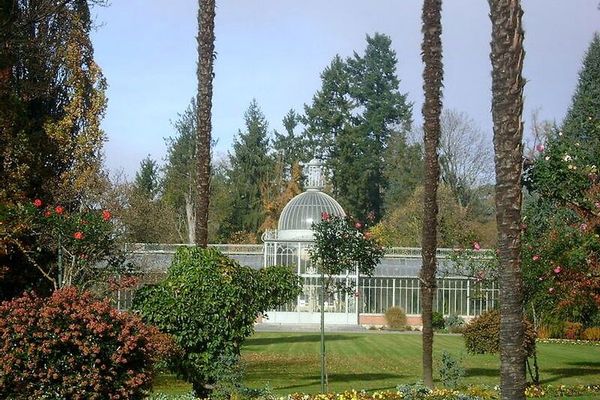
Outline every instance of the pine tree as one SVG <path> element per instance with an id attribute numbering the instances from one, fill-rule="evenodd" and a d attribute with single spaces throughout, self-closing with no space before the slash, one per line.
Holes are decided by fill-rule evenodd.
<path id="1" fill-rule="evenodd" d="M 580 143 L 585 149 L 584 153 L 587 161 L 593 162 L 597 163 L 600 158 L 600 35 L 596 33 L 585 55 L 579 77 L 577 87 L 573 96 L 572 103 L 562 126 L 562 137 L 572 143 Z"/>
<path id="2" fill-rule="evenodd" d="M 256 101 L 253 100 L 245 114 L 246 131 L 240 131 L 233 144 L 233 151 L 230 155 L 230 169 L 228 173 L 229 178 L 230 192 L 232 200 L 232 209 L 226 224 L 223 228 L 225 236 L 240 232 L 245 232 L 257 234 L 264 219 L 264 214 L 261 199 L 261 185 L 268 180 L 273 167 L 273 162 L 269 154 L 269 139 L 267 135 L 268 124 Z"/>

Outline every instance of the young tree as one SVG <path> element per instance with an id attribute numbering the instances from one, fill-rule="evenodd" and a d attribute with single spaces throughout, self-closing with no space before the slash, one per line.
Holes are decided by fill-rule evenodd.
<path id="1" fill-rule="evenodd" d="M 332 289 L 348 293 L 354 291 L 353 287 L 341 287 L 335 286 L 334 277 L 358 269 L 360 274 L 370 276 L 384 253 L 383 249 L 375 238 L 367 231 L 364 223 L 346 217 L 334 216 L 324 212 L 321 221 L 313 224 L 312 229 L 314 233 L 314 245 L 309 251 L 311 261 L 317 268 L 321 275 L 321 293 L 320 297 L 321 323 L 321 392 L 326 394 L 325 379 L 325 360 L 326 356 L 325 349 L 324 321 L 325 309 L 324 305 L 325 297 Z"/>
<path id="2" fill-rule="evenodd" d="M 206 247 L 208 243 L 208 227 L 210 196 L 211 159 L 211 115 L 212 101 L 215 52 L 214 48 L 215 36 L 214 28 L 215 22 L 215 0 L 198 0 L 198 56 L 197 71 L 198 85 L 197 102 L 198 106 L 197 119 L 197 142 L 196 146 L 197 156 L 196 160 L 197 166 L 196 180 L 197 186 L 196 214 L 195 219 L 196 226 L 195 231 L 198 246 Z"/>
<path id="3" fill-rule="evenodd" d="M 523 154 L 522 145 L 523 126 L 522 121 L 524 81 L 522 77 L 522 70 L 524 58 L 522 20 L 523 13 L 519 0 L 490 0 L 490 16 L 492 24 L 491 54 L 492 70 L 492 114 L 494 125 L 494 137 L 496 184 L 496 207 L 500 268 L 500 310 L 501 314 L 500 337 L 501 379 L 501 399 L 524 399 L 526 382 L 523 315 L 523 286 L 521 266 L 521 204 L 522 200 L 521 179 Z"/>
<path id="4" fill-rule="evenodd" d="M 437 263 L 436 259 L 437 241 L 437 194 L 439 175 L 438 146 L 441 133 L 440 120 L 442 105 L 442 88 L 443 72 L 441 32 L 442 34 L 441 16 L 442 0 L 424 0 L 422 14 L 422 31 L 423 35 L 422 50 L 422 58 L 425 65 L 423 74 L 425 98 L 422 109 L 424 121 L 423 128 L 424 134 L 425 174 L 423 204 L 422 256 L 423 262 L 420 276 L 423 334 L 423 381 L 428 387 L 433 387 L 433 328 L 432 324 L 433 308 L 433 298 L 436 291 L 436 279 Z"/>

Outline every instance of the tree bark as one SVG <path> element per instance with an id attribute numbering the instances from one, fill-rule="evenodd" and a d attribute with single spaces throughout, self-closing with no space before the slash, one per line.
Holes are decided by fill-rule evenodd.
<path id="1" fill-rule="evenodd" d="M 423 35 L 422 52 L 422 58 L 425 65 L 423 74 L 425 99 L 422 109 L 423 118 L 425 159 L 424 204 L 424 215 L 422 235 L 422 259 L 423 263 L 420 276 L 423 332 L 422 336 L 423 354 L 423 382 L 429 387 L 433 387 L 433 330 L 432 323 L 433 301 L 436 290 L 436 278 L 437 262 L 436 258 L 437 242 L 437 194 L 439 175 L 438 149 L 440 136 L 440 119 L 442 104 L 443 71 L 441 34 L 442 30 L 441 21 L 442 0 L 424 0 L 422 15 L 422 31 Z"/>
<path id="2" fill-rule="evenodd" d="M 211 115 L 214 71 L 213 62 L 215 57 L 214 46 L 215 36 L 214 32 L 215 16 L 215 0 L 198 0 L 198 25 L 199 33 L 197 38 L 198 46 L 198 62 L 197 69 L 198 85 L 197 102 L 198 106 L 197 121 L 197 152 L 196 156 L 197 170 L 196 175 L 197 179 L 196 224 L 196 245 L 203 247 L 208 246 L 208 221 L 210 190 L 211 162 Z"/>
<path id="3" fill-rule="evenodd" d="M 522 200 L 521 181 L 523 152 L 522 147 L 523 125 L 522 121 L 524 81 L 522 77 L 522 70 L 524 57 L 523 40 L 523 32 L 521 22 L 523 12 L 519 0 L 490 0 L 490 16 L 492 23 L 491 61 L 492 65 L 492 113 L 494 129 L 495 166 L 496 174 L 496 216 L 497 220 L 500 268 L 500 314 L 501 399 L 525 399 L 526 375 L 526 354 L 524 348 L 523 303 L 523 289 L 520 259 L 521 243 L 521 204 Z"/>

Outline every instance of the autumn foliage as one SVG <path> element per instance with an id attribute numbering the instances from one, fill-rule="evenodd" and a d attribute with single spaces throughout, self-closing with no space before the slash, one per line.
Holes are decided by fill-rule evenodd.
<path id="1" fill-rule="evenodd" d="M 155 328 L 144 325 L 138 317 L 131 314 L 120 312 L 110 306 L 108 300 L 100 301 L 87 292 L 82 293 L 73 288 L 66 288 L 55 292 L 50 298 L 41 298 L 30 292 L 11 301 L 0 303 L 0 398 L 46 398 L 49 394 L 52 398 L 87 399 L 142 399 L 150 388 L 154 361 L 172 351 L 171 342 L 167 336 L 158 332 Z"/>

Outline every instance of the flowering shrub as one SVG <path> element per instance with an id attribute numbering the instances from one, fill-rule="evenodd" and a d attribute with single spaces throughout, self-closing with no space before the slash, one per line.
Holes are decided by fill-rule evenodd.
<path id="1" fill-rule="evenodd" d="M 138 317 L 115 310 L 107 301 L 96 300 L 88 292 L 82 293 L 73 288 L 66 288 L 54 292 L 50 298 L 44 298 L 28 293 L 11 301 L 0 303 L 0 398 L 30 398 L 107 399 L 142 399 L 150 387 L 153 365 L 159 356 L 166 354 L 172 350 L 170 339 L 154 328 L 144 325 Z"/>
<path id="2" fill-rule="evenodd" d="M 102 263 L 115 267 L 121 267 L 122 260 L 113 225 L 111 213 L 107 210 L 90 210 L 70 212 L 62 205 L 47 205 L 40 199 L 35 199 L 30 203 L 3 208 L 0 213 L 0 242 L 24 255 L 29 263 L 36 267 L 52 284 L 55 289 L 66 286 L 82 284 L 99 277 L 98 264 Z"/>

